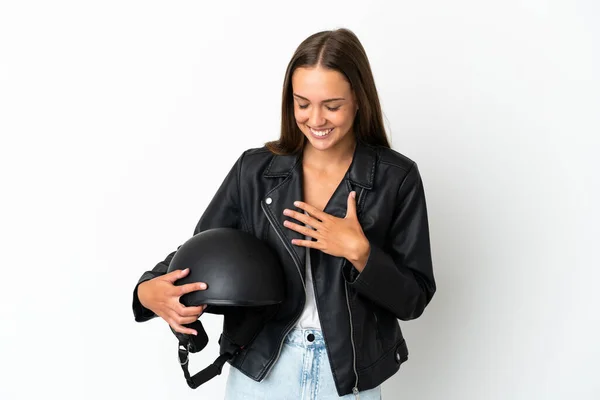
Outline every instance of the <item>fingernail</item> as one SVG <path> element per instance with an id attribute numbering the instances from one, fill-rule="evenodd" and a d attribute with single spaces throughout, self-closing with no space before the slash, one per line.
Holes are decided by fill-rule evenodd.
<path id="1" fill-rule="evenodd" d="M 202 289 L 206 289 L 207 287 L 206 283 L 199 283 L 199 287 Z"/>
<path id="2" fill-rule="evenodd" d="M 197 332 L 195 331 L 194 330 L 193 335 L 197 336 Z"/>
<path id="3" fill-rule="evenodd" d="M 354 190 L 351 194 L 352 198 L 355 198 L 356 197 L 356 193 Z"/>
<path id="4" fill-rule="evenodd" d="M 295 201 L 293 204 L 298 207 L 300 203 L 299 201 Z"/>

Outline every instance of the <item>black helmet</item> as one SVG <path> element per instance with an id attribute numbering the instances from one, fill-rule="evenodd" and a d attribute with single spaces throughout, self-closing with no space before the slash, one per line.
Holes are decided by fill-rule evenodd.
<path id="1" fill-rule="evenodd" d="M 188 275 L 176 281 L 174 285 L 180 285 L 197 282 L 206 282 L 208 287 L 204 290 L 187 293 L 180 298 L 180 302 L 186 306 L 207 305 L 205 312 L 224 315 L 223 332 L 218 340 L 221 347 L 220 355 L 213 364 L 191 377 L 188 370 L 188 354 L 201 351 L 209 341 L 200 320 L 184 325 L 197 331 L 198 336 L 184 334 L 171 330 L 179 340 L 178 356 L 189 386 L 194 389 L 221 373 L 224 363 L 235 356 L 254 339 L 267 321 L 273 317 L 285 296 L 284 290 L 285 284 L 283 271 L 275 254 L 268 245 L 251 234 L 240 230 L 229 228 L 214 228 L 196 234 L 178 248 L 169 265 L 168 272 L 189 268 Z"/>

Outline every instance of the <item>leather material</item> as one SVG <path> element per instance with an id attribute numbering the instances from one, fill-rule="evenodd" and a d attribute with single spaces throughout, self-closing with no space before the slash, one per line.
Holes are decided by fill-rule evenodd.
<path id="1" fill-rule="evenodd" d="M 196 306 L 206 304 L 210 306 L 264 306 L 279 304 L 284 300 L 285 295 L 282 284 L 284 277 L 279 261 L 268 245 L 249 233 L 237 229 L 227 228 L 215 228 L 198 233 L 184 243 L 177 251 L 170 263 L 167 273 L 177 270 L 190 269 L 188 275 L 176 281 L 176 286 L 197 282 L 206 282 L 207 289 L 184 294 L 179 301 L 186 306 Z M 207 307 L 207 312 L 215 311 L 213 307 L 210 311 Z"/>
<path id="2" fill-rule="evenodd" d="M 335 383 L 340 396 L 351 393 L 355 385 L 360 390 L 372 389 L 396 373 L 408 356 L 408 349 L 398 321 L 419 318 L 436 291 L 431 257 L 428 221 L 423 184 L 416 163 L 394 150 L 358 143 L 349 170 L 323 211 L 338 217 L 345 217 L 348 195 L 354 189 L 357 193 L 357 213 L 364 232 L 370 243 L 371 250 L 365 269 L 360 273 L 344 258 L 334 257 L 311 248 L 312 273 L 317 305 Z M 193 234 L 217 227 L 231 227 L 251 233 L 271 246 L 279 259 L 285 276 L 286 297 L 274 316 L 265 326 L 251 344 L 230 361 L 233 366 L 257 381 L 264 379 L 277 359 L 284 338 L 302 312 L 305 300 L 304 284 L 305 248 L 291 245 L 292 238 L 303 239 L 302 235 L 285 227 L 282 223 L 288 218 L 282 214 L 285 208 L 295 209 L 292 202 L 303 199 L 301 155 L 275 156 L 264 147 L 245 151 L 230 170 L 197 224 Z M 136 321 L 144 321 L 154 317 L 153 313 L 139 304 L 136 285 L 132 307 Z M 138 284 L 166 272 L 173 253 L 171 253 L 152 270 L 143 274 Z"/>

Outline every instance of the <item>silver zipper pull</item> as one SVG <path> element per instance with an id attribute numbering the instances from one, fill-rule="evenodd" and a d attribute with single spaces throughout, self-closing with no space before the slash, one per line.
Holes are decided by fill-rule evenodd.
<path id="1" fill-rule="evenodd" d="M 359 391 L 357 387 L 354 387 L 352 390 L 354 395 L 357 400 L 360 400 Z"/>

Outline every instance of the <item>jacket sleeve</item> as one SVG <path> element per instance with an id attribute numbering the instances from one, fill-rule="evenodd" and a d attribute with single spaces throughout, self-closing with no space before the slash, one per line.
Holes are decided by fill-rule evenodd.
<path id="1" fill-rule="evenodd" d="M 427 212 L 423 185 L 417 166 L 414 162 L 399 187 L 397 195 L 397 207 L 391 221 L 386 241 L 381 248 L 370 242 L 371 250 L 365 267 L 360 274 L 349 262 L 349 269 L 344 270 L 344 276 L 351 286 L 359 293 L 392 312 L 398 319 L 409 320 L 417 318 L 421 315 L 436 291 L 432 263 Z"/>
<path id="2" fill-rule="evenodd" d="M 245 223 L 242 216 L 239 201 L 239 187 L 240 175 L 243 159 L 245 152 L 238 159 L 227 175 L 202 215 L 194 230 L 193 235 L 209 229 L 221 227 L 229 227 L 237 229 L 245 229 Z M 134 288 L 132 305 L 135 321 L 142 322 L 152 319 L 157 316 L 151 310 L 143 306 L 139 300 L 137 293 L 138 286 L 143 282 L 165 274 L 167 271 L 170 263 L 176 252 L 182 246 L 180 244 L 176 250 L 167 255 L 165 259 L 161 261 L 150 271 L 146 271 L 141 277 Z"/>

